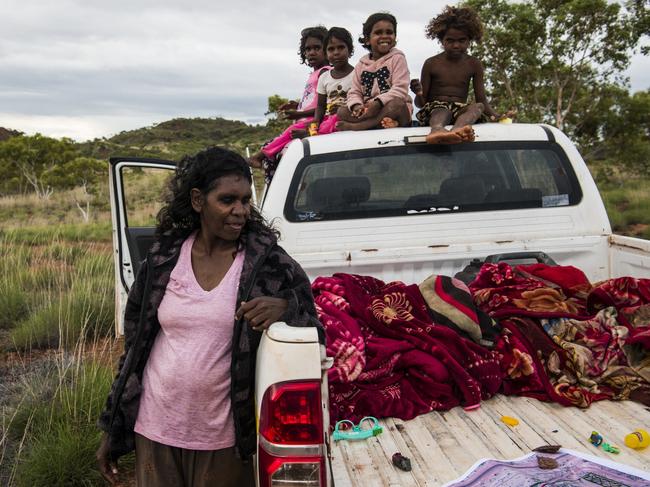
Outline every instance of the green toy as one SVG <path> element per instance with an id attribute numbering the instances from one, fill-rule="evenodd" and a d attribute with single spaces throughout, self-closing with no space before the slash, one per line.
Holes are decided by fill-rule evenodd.
<path id="1" fill-rule="evenodd" d="M 383 430 L 376 417 L 368 416 L 361 419 L 357 425 L 348 420 L 341 420 L 337 422 L 332 436 L 334 441 L 345 440 L 358 440 L 365 439 L 379 435 Z M 370 421 L 370 427 L 364 427 L 364 422 Z M 339 429 L 343 425 L 349 425 L 343 429 Z"/>

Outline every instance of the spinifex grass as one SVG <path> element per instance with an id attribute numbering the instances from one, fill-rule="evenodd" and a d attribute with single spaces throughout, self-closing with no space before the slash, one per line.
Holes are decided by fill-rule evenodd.
<path id="1" fill-rule="evenodd" d="M 15 410 L 8 428 L 9 437 L 16 441 L 20 439 L 22 448 L 17 455 L 10 482 L 18 486 L 81 486 L 104 485 L 96 468 L 95 453 L 102 433 L 96 427 L 96 421 L 103 408 L 113 377 L 112 367 L 105 365 L 111 342 L 99 342 L 81 337 L 70 352 L 57 352 L 46 361 L 50 364 L 41 368 L 38 380 L 25 382 L 22 397 Z"/>

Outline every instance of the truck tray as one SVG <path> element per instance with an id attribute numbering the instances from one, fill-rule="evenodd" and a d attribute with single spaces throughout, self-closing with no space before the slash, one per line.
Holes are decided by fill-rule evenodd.
<path id="1" fill-rule="evenodd" d="M 571 449 L 650 471 L 650 447 L 643 450 L 632 450 L 624 445 L 624 436 L 637 428 L 650 428 L 650 410 L 641 404 L 629 401 L 599 401 L 584 409 L 566 407 L 529 398 L 498 396 L 483 402 L 478 410 L 466 412 L 460 406 L 445 412 L 432 412 L 407 421 L 391 418 L 381 420 L 384 433 L 364 441 L 344 441 L 332 442 L 333 472 L 336 487 L 351 486 L 439 486 L 461 476 L 480 458 L 514 459 L 529 453 L 535 448 L 547 444 L 558 444 Z M 622 451 L 617 455 L 608 453 L 590 444 L 589 437 L 594 430 L 601 434 L 605 442 L 619 446 Z M 392 466 L 391 457 L 397 451 L 411 459 L 412 472 L 403 472 Z M 510 416 L 519 419 L 519 425 L 510 428 L 500 420 L 501 416 Z"/>

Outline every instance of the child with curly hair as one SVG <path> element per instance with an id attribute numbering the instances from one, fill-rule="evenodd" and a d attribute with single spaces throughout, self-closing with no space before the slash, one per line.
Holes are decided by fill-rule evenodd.
<path id="1" fill-rule="evenodd" d="M 299 102 L 291 101 L 281 106 L 280 111 L 283 117 L 297 121 L 285 130 L 277 137 L 265 145 L 255 154 L 249 158 L 249 165 L 255 168 L 264 168 L 267 180 L 270 181 L 277 165 L 279 152 L 295 138 L 300 138 L 307 135 L 306 128 L 313 119 L 317 103 L 317 86 L 320 76 L 326 71 L 330 69 L 324 54 L 323 43 L 328 32 L 326 28 L 322 26 L 304 28 L 301 32 L 300 48 L 298 52 L 302 64 L 306 64 L 313 69 L 306 82 L 302 97 Z"/>
<path id="2" fill-rule="evenodd" d="M 411 121 L 412 109 L 412 101 L 408 93 L 409 80 L 410 76 L 405 56 L 401 51 L 395 48 L 397 24 L 395 17 L 388 13 L 379 12 L 370 15 L 363 25 L 363 35 L 358 41 L 371 52 L 362 58 L 355 67 L 352 86 L 347 97 L 347 104 L 339 109 L 337 115 L 340 120 L 336 126 L 338 130 L 363 130 L 382 127 L 409 126 Z"/>
<path id="3" fill-rule="evenodd" d="M 484 115 L 493 121 L 501 117 L 491 107 L 486 97 L 484 82 L 484 69 L 480 60 L 466 53 L 472 41 L 479 43 L 484 32 L 480 20 L 474 10 L 468 7 L 455 7 L 447 6 L 441 14 L 430 20 L 426 30 L 426 36 L 432 40 L 437 39 L 442 43 L 443 52 L 426 60 L 422 68 L 420 80 L 411 80 L 411 88 L 415 95 L 415 105 L 421 109 L 415 116 L 424 125 L 430 125 L 431 131 L 426 138 L 426 142 L 434 144 L 452 144 L 474 140 L 474 132 L 471 125 Z M 470 80 L 473 84 L 476 103 L 467 103 Z M 454 124 L 450 131 L 444 127 L 449 124 Z"/>

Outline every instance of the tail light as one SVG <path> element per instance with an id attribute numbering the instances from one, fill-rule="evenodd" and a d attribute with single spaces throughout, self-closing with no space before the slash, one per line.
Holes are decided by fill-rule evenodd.
<path id="1" fill-rule="evenodd" d="M 322 405 L 321 401 L 320 380 L 292 381 L 275 384 L 268 388 L 263 397 L 260 414 L 258 458 L 260 487 L 277 487 L 290 486 L 313 487 L 326 485 L 326 471 Z"/>

